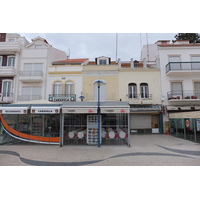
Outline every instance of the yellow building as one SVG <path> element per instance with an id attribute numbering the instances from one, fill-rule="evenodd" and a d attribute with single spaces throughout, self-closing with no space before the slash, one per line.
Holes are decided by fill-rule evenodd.
<path id="1" fill-rule="evenodd" d="M 99 57 L 95 59 L 95 62 L 88 62 L 87 65 L 83 66 L 82 79 L 82 94 L 85 98 L 85 101 L 96 101 L 97 99 L 97 85 L 96 81 L 99 80 L 103 82 L 100 88 L 100 93 L 101 101 L 119 101 L 119 91 L 118 93 L 119 83 L 118 79 L 119 75 L 119 67 L 117 63 L 110 60 L 110 58 L 106 57 Z"/>
<path id="2" fill-rule="evenodd" d="M 143 61 L 144 62 L 134 61 L 131 58 L 131 61 L 127 63 L 121 63 L 121 66 L 119 70 L 119 98 L 123 101 L 127 101 L 130 106 L 130 128 L 132 133 L 162 133 L 162 127 L 161 123 L 162 119 L 161 105 L 162 101 L 161 96 L 160 71 L 156 66 L 156 63 Z"/>

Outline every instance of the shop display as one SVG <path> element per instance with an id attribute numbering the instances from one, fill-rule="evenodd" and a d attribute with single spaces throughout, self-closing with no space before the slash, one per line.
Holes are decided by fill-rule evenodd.
<path id="1" fill-rule="evenodd" d="M 32 135 L 41 136 L 43 135 L 43 116 L 39 115 L 35 116 L 33 116 L 32 125 Z"/>
<path id="2" fill-rule="evenodd" d="M 98 144 L 98 116 L 96 115 L 88 115 L 87 118 L 87 144 Z M 100 144 L 101 142 L 101 134 L 100 136 Z M 100 128 L 100 135 L 101 133 L 101 126 Z M 101 123 L 101 117 L 100 119 L 100 125 Z"/>

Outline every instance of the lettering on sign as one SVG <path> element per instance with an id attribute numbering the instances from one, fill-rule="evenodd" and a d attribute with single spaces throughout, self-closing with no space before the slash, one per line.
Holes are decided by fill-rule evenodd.
<path id="1" fill-rule="evenodd" d="M 88 109 L 88 113 L 93 113 L 93 110 L 91 108 L 89 111 Z"/>
<path id="2" fill-rule="evenodd" d="M 74 110 L 68 110 L 68 112 L 77 112 Z"/>
<path id="3" fill-rule="evenodd" d="M 114 110 L 110 110 L 112 109 L 108 110 L 105 110 L 105 111 L 110 113 L 114 112 Z"/>

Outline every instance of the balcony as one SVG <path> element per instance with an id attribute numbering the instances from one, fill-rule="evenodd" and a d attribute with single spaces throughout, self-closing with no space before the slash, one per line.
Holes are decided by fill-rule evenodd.
<path id="1" fill-rule="evenodd" d="M 28 101 L 41 100 L 42 98 L 42 96 L 40 95 L 19 95 L 18 97 L 18 101 Z"/>
<path id="2" fill-rule="evenodd" d="M 4 66 L 2 67 L 1 65 L 0 70 L 0 77 L 14 77 L 16 74 L 16 69 L 14 67 L 8 66 Z"/>
<path id="3" fill-rule="evenodd" d="M 19 80 L 23 82 L 42 82 L 43 80 L 43 72 L 41 71 L 20 71 L 19 76 Z"/>
<path id="4" fill-rule="evenodd" d="M 171 91 L 167 93 L 168 101 L 188 101 L 186 102 L 191 101 L 199 101 L 200 97 L 200 90 L 184 90 L 180 91 Z"/>
<path id="5" fill-rule="evenodd" d="M 182 73 L 179 72 L 188 73 L 193 73 L 200 72 L 200 62 L 170 62 L 166 65 L 165 69 L 166 67 L 166 74 L 169 75 L 178 75 L 182 76 Z"/>
<path id="6" fill-rule="evenodd" d="M 50 94 L 49 97 L 49 101 L 54 102 L 61 102 L 72 101 L 76 101 L 76 94 Z"/>
<path id="7" fill-rule="evenodd" d="M 9 93 L 3 94 L 5 93 L 0 93 L 0 103 L 3 103 L 1 104 L 6 103 L 13 103 L 13 93 Z"/>
<path id="8" fill-rule="evenodd" d="M 129 94 L 127 95 L 129 104 L 152 104 L 153 102 L 153 95 L 151 94 Z"/>

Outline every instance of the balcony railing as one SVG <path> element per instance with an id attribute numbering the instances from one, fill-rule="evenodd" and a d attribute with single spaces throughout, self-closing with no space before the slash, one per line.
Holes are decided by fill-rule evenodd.
<path id="1" fill-rule="evenodd" d="M 0 93 L 0 103 L 12 103 L 13 101 L 13 93 Z"/>
<path id="2" fill-rule="evenodd" d="M 200 99 L 200 90 L 178 90 L 174 91 L 171 91 L 167 93 L 168 99 L 169 100 L 184 100 L 182 99 L 189 100 L 187 99 L 191 100 Z"/>
<path id="3" fill-rule="evenodd" d="M 198 62 L 169 62 L 166 66 L 166 73 L 168 73 L 170 71 L 176 71 L 191 70 L 200 70 L 200 61 Z"/>
<path id="4" fill-rule="evenodd" d="M 137 100 L 141 99 L 145 99 L 152 100 L 152 94 L 142 93 L 144 94 L 133 94 L 131 93 L 127 95 L 129 99 L 137 99 Z"/>
<path id="5" fill-rule="evenodd" d="M 25 77 L 30 76 L 43 76 L 43 72 L 41 71 L 20 71 L 20 74 L 18 75 L 23 76 L 27 76 Z"/>
<path id="6" fill-rule="evenodd" d="M 49 97 L 49 101 L 54 102 L 59 102 L 72 101 L 76 101 L 76 94 L 50 94 Z"/>
<path id="7" fill-rule="evenodd" d="M 40 100 L 42 99 L 42 96 L 40 95 L 19 95 L 18 97 L 18 101 L 27 101 Z"/>

